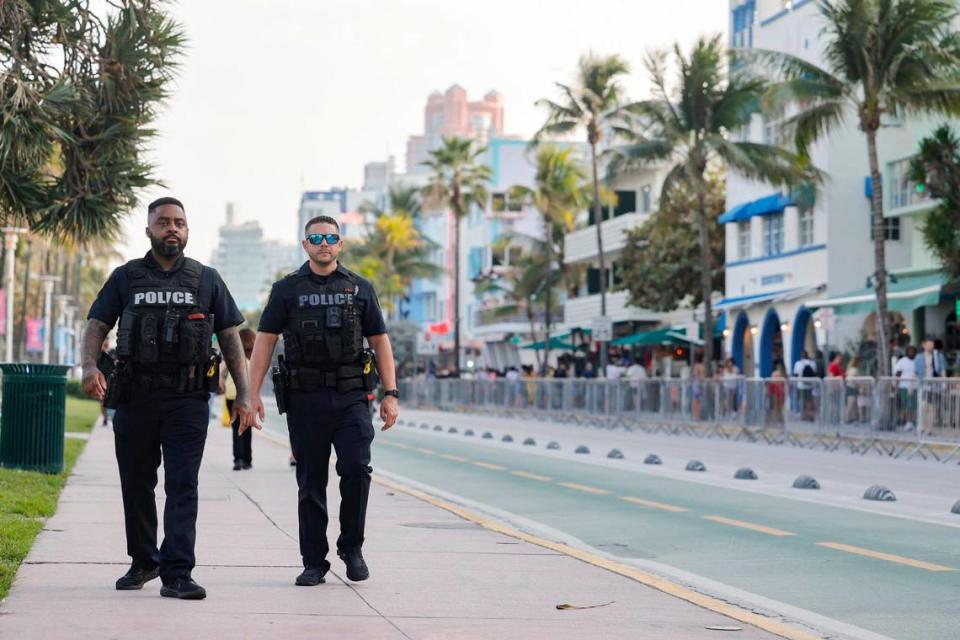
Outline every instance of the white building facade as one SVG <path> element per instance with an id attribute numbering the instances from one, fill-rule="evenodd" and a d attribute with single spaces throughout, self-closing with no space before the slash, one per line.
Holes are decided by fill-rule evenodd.
<path id="1" fill-rule="evenodd" d="M 874 264 L 870 203 L 871 190 L 865 137 L 858 129 L 852 112 L 843 124 L 815 145 L 811 152 L 813 164 L 827 175 L 811 210 L 801 210 L 790 194 L 730 172 L 727 177 L 727 212 L 720 218 L 726 229 L 726 293 L 717 307 L 726 314 L 725 347 L 745 375 L 768 376 L 782 363 L 789 372 L 805 350 L 812 357 L 834 350 L 856 353 L 865 341 L 876 340 L 872 283 Z M 910 159 L 917 152 L 919 141 L 935 127 L 932 121 L 891 121 L 880 131 L 878 143 L 885 199 L 887 267 L 902 290 L 900 302 L 891 301 L 900 342 L 915 341 L 927 330 L 943 333 L 948 299 L 940 299 L 940 290 L 925 298 L 916 290 L 929 288 L 928 279 L 937 280 L 938 269 L 922 240 L 920 225 L 933 204 L 916 193 L 904 174 Z M 815 3 L 809 0 L 730 0 L 731 46 L 783 51 L 823 66 L 821 34 L 823 20 Z M 779 124 L 785 114 L 755 115 L 750 126 L 732 134 L 746 141 L 789 145 Z"/>

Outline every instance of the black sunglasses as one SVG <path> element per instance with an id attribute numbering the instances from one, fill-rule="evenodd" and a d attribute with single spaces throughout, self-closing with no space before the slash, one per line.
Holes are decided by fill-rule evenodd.
<path id="1" fill-rule="evenodd" d="M 325 240 L 328 245 L 334 245 L 340 242 L 340 235 L 335 233 L 325 234 L 314 233 L 306 236 L 306 240 L 313 245 L 321 245 Z"/>

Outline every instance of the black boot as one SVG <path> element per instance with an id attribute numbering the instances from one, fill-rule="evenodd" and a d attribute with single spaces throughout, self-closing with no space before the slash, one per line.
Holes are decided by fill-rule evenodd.
<path id="1" fill-rule="evenodd" d="M 232 470 L 237 471 L 241 470 L 242 469 L 242 465 L 240 461 L 235 461 Z"/>
<path id="2" fill-rule="evenodd" d="M 161 596 L 168 597 L 191 600 L 200 600 L 206 598 L 206 592 L 204 588 L 188 577 L 175 579 L 169 583 L 163 585 L 160 592 Z"/>
<path id="3" fill-rule="evenodd" d="M 345 563 L 347 577 L 353 582 L 363 581 L 369 578 L 369 571 L 367 566 L 359 549 L 347 551 L 338 551 L 338 555 Z"/>
<path id="4" fill-rule="evenodd" d="M 143 585 L 159 576 L 159 567 L 148 570 L 143 569 L 134 565 L 128 570 L 126 574 L 117 580 L 115 585 L 117 590 L 137 590 L 142 589 Z"/>
<path id="5" fill-rule="evenodd" d="M 306 567 L 302 573 L 298 575 L 294 583 L 299 586 L 315 586 L 326 582 L 324 577 L 326 570 L 321 567 L 311 566 L 313 567 Z"/>

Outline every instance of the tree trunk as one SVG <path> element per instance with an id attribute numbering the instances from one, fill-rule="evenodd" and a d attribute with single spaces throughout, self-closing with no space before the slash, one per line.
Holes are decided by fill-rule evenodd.
<path id="1" fill-rule="evenodd" d="M 874 275 L 877 306 L 876 319 L 878 334 L 877 356 L 878 360 L 878 376 L 890 376 L 890 367 L 889 342 L 892 338 L 887 297 L 887 274 L 885 260 L 885 226 L 883 212 L 882 178 L 880 172 L 876 144 L 876 130 L 867 127 L 865 131 L 867 139 L 870 173 L 871 171 L 872 192 L 871 203 L 875 269 Z"/>
<path id="2" fill-rule="evenodd" d="M 543 373 L 545 377 L 549 366 L 550 346 L 551 335 L 550 328 L 551 303 L 552 259 L 552 224 L 550 214 L 545 214 L 546 224 L 546 264 L 545 321 L 545 338 L 543 368 Z"/>
<path id="3" fill-rule="evenodd" d="M 536 342 L 536 335 L 533 297 L 528 297 L 527 300 L 527 310 L 526 310 L 528 321 L 530 325 L 531 341 L 534 345 Z M 541 368 L 541 357 L 538 349 L 534 349 L 535 361 L 539 371 Z"/>
<path id="4" fill-rule="evenodd" d="M 594 198 L 593 207 L 597 238 L 598 260 L 600 276 L 601 316 L 607 316 L 606 297 L 606 288 L 607 290 L 605 259 L 602 238 L 602 210 L 598 177 L 598 165 L 596 153 L 596 142 L 590 142 L 593 185 L 593 194 Z M 601 375 L 605 376 L 606 367 L 608 355 L 606 342 L 600 342 L 600 365 Z"/>
<path id="5" fill-rule="evenodd" d="M 697 186 L 698 219 L 701 271 L 701 282 L 704 310 L 703 334 L 704 350 L 704 372 L 706 377 L 712 377 L 713 371 L 713 341 L 712 294 L 712 269 L 705 196 L 703 189 L 704 183 L 700 181 Z"/>
<path id="6" fill-rule="evenodd" d="M 460 289 L 461 285 L 460 281 L 461 259 L 460 253 L 461 243 L 461 216 L 458 210 L 454 210 L 455 237 L 454 258 L 455 262 L 454 275 L 455 280 L 454 293 L 454 307 L 452 316 L 454 327 L 454 350 L 455 354 L 454 361 L 454 369 L 455 377 L 459 377 L 460 373 L 461 344 L 460 325 Z"/>

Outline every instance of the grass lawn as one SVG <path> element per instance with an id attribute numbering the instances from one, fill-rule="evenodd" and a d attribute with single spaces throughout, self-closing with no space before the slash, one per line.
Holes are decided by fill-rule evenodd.
<path id="1" fill-rule="evenodd" d="M 65 471 L 57 475 L 0 468 L 0 599 L 5 597 L 21 562 L 29 551 L 36 536 L 42 528 L 45 520 L 55 512 L 60 493 L 79 455 L 86 444 L 85 440 L 66 438 L 65 443 Z M 100 414 L 99 402 L 68 397 L 66 407 L 66 430 L 74 432 L 89 432 Z"/>

